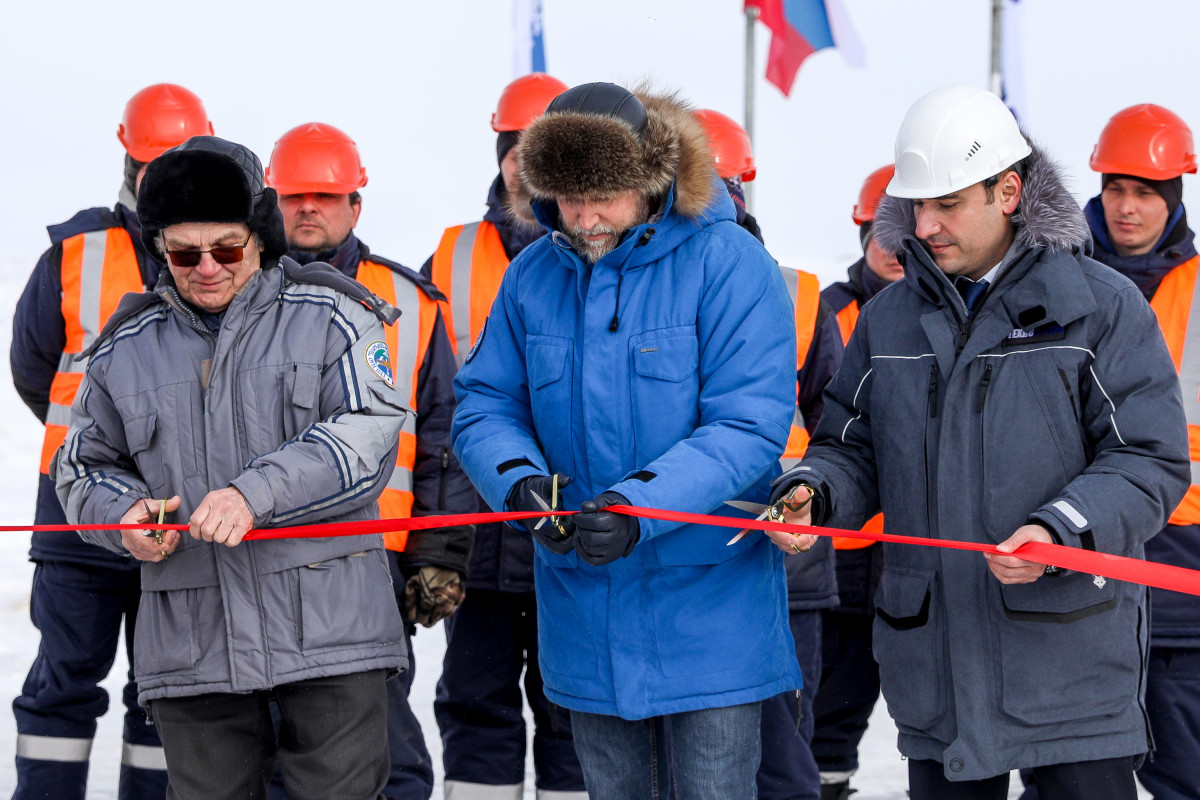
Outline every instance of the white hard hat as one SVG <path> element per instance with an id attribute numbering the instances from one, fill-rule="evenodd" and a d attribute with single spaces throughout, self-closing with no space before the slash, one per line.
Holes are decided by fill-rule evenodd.
<path id="1" fill-rule="evenodd" d="M 897 136 L 895 147 L 896 172 L 886 190 L 887 195 L 900 198 L 923 199 L 940 197 L 960 190 L 998 174 L 1030 154 L 1031 147 L 1022 134 L 1014 117 L 999 97 L 981 88 L 969 86 L 948 86 L 930 92 L 915 102 L 906 114 Z"/>

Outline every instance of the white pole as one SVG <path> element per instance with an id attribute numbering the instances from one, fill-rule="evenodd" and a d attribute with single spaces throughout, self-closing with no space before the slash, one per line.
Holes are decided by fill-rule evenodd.
<path id="1" fill-rule="evenodd" d="M 744 115 L 744 127 L 751 143 L 752 153 L 754 148 L 754 131 L 755 85 L 754 75 L 755 65 L 755 24 L 759 17 L 760 11 L 758 7 L 748 7 L 745 12 L 746 21 L 744 95 L 745 106 Z M 753 187 L 751 183 L 745 183 L 743 187 L 747 211 L 751 211 Z"/>
<path id="2" fill-rule="evenodd" d="M 1002 96 L 1003 91 L 1002 62 L 1003 16 L 1003 0 L 992 0 L 991 66 L 990 85 L 991 91 L 998 96 Z"/>

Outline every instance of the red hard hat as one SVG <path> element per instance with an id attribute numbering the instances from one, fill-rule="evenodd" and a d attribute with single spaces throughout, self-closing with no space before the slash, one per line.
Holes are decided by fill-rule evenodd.
<path id="1" fill-rule="evenodd" d="M 139 162 L 149 162 L 162 153 L 196 135 L 213 135 L 214 131 L 199 97 L 182 86 L 165 83 L 150 86 L 136 93 L 127 103 L 117 136 L 130 156 Z"/>
<path id="2" fill-rule="evenodd" d="M 716 171 L 721 178 L 740 176 L 743 181 L 752 181 L 757 176 L 753 157 L 751 142 L 747 133 L 739 124 L 729 117 L 717 111 L 702 109 L 694 111 L 694 115 L 701 123 L 709 142 Z"/>
<path id="3" fill-rule="evenodd" d="M 852 218 L 856 224 L 861 225 L 874 219 L 877 206 L 893 176 L 896 168 L 892 163 L 874 171 L 866 178 L 860 191 L 858 199 L 853 209 Z"/>
<path id="4" fill-rule="evenodd" d="M 543 113 L 550 101 L 569 88 L 565 83 L 545 73 L 535 72 L 512 81 L 503 91 L 496 109 L 491 118 L 491 126 L 495 132 L 514 131 L 522 131 Z"/>
<path id="5" fill-rule="evenodd" d="M 313 193 L 349 194 L 365 186 L 369 182 L 356 145 L 348 135 L 331 125 L 320 123 L 307 123 L 289 130 L 275 143 L 265 175 L 265 183 L 282 195 Z"/>
<path id="6" fill-rule="evenodd" d="M 1184 121 L 1170 110 L 1154 104 L 1141 104 L 1120 111 L 1111 118 L 1101 133 L 1090 160 L 1090 166 L 1095 172 L 1126 174 L 1153 180 L 1166 180 L 1198 171 L 1192 133 Z"/>

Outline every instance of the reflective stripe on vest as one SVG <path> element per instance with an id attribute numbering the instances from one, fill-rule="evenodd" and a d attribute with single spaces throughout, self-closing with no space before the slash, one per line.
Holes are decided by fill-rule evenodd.
<path id="1" fill-rule="evenodd" d="M 125 293 L 145 291 L 134 244 L 128 233 L 120 227 L 76 235 L 62 242 L 61 276 L 62 292 L 61 308 L 65 324 L 66 342 L 49 394 L 49 404 L 40 464 L 41 472 L 47 475 L 52 456 L 65 439 L 71 420 L 71 409 L 87 363 L 77 363 L 73 360 L 94 341 Z"/>
<path id="2" fill-rule="evenodd" d="M 820 301 L 819 279 L 810 273 L 781 267 L 781 272 L 790 297 L 794 304 L 794 319 L 797 342 L 797 373 L 802 369 L 814 336 Z M 785 471 L 793 467 L 799 462 L 809 443 L 809 436 L 801 410 L 797 404 L 787 443 L 781 462 Z"/>
<path id="3" fill-rule="evenodd" d="M 482 328 L 496 296 L 509 261 L 497 229 L 489 222 L 482 221 L 446 229 L 432 260 L 432 280 L 447 298 L 442 315 L 460 368 Z"/>
<path id="4" fill-rule="evenodd" d="M 1200 308 L 1200 283 L 1197 279 L 1197 271 L 1200 260 L 1199 255 L 1173 269 L 1163 280 L 1150 303 L 1157 317 L 1174 364 L 1179 374 L 1189 437 L 1189 451 L 1191 463 L 1191 487 L 1168 521 L 1173 525 L 1190 525 L 1200 523 L 1200 315 L 1191 314 L 1192 308 Z"/>
<path id="5" fill-rule="evenodd" d="M 859 312 L 859 304 L 857 300 L 852 300 L 849 304 L 839 311 L 836 314 L 844 345 L 848 344 L 851 335 L 857 323 Z"/>
<path id="6" fill-rule="evenodd" d="M 402 311 L 396 323 L 385 328 L 385 338 L 392 361 L 395 387 L 413 410 L 417 411 L 417 376 L 425 357 L 436 319 L 437 303 L 420 290 L 415 283 L 385 266 L 368 260 L 359 263 L 356 279 L 377 295 Z M 414 473 L 416 453 L 416 414 L 408 414 L 401 429 L 395 470 L 378 502 L 382 519 L 411 517 L 414 499 Z M 385 546 L 390 550 L 403 551 L 409 534 L 405 531 L 384 533 Z"/>

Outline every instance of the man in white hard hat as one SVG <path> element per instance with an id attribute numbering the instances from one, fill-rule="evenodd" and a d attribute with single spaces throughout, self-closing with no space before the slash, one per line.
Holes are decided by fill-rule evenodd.
<path id="1" fill-rule="evenodd" d="M 864 307 L 839 372 L 827 391 L 825 412 L 803 463 L 777 482 L 774 496 L 805 507 L 786 516 L 792 521 L 855 529 L 881 509 L 889 532 L 997 546 L 989 553 L 887 544 L 873 636 L 883 693 L 899 730 L 898 747 L 908 760 L 911 800 L 1007 797 L 1010 769 L 1031 768 L 1046 799 L 1136 799 L 1133 769 L 1149 746 L 1143 699 L 1147 634 L 1146 589 L 1140 585 L 1046 567 L 1011 553 L 1027 542 L 1047 542 L 1140 559 L 1146 539 L 1161 528 L 1189 485 L 1187 435 L 1177 377 L 1153 313 L 1135 284 L 1083 255 L 1087 223 L 1047 157 L 1028 143 L 1000 99 L 978 88 L 947 86 L 917 100 L 896 137 L 896 173 L 875 218 L 875 236 L 904 261 L 905 277 Z M 779 547 L 791 547 L 790 534 L 772 534 Z"/>

